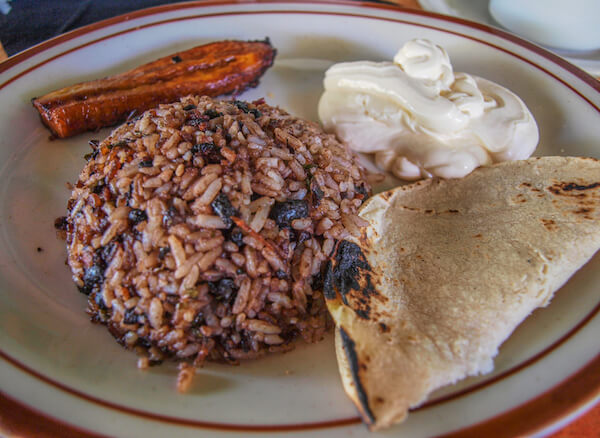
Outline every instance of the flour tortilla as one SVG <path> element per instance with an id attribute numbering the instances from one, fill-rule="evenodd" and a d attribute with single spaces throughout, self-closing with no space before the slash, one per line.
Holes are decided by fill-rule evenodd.
<path id="1" fill-rule="evenodd" d="M 422 403 L 430 392 L 468 376 L 490 372 L 499 346 L 534 309 L 547 305 L 554 294 L 600 248 L 600 160 L 582 158 L 544 157 L 483 167 L 459 180 L 426 180 L 376 195 L 366 202 L 360 213 L 370 223 L 360 239 L 339 242 L 325 280 L 325 291 L 329 309 L 336 323 L 336 349 L 344 388 L 371 429 L 380 429 L 403 420 L 409 409 Z"/>

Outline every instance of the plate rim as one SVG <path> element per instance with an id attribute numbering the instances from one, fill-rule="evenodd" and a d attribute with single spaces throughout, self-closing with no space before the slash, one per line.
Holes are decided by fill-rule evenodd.
<path id="1" fill-rule="evenodd" d="M 497 438 L 534 435 L 558 423 L 562 419 L 579 413 L 599 401 L 600 373 L 596 372 L 600 367 L 600 353 L 578 371 L 545 392 L 530 400 L 495 416 L 469 426 L 438 436 L 436 438 L 478 438 L 484 436 Z M 0 432 L 26 437 L 51 438 L 58 436 L 65 438 L 107 438 L 106 436 L 77 426 L 47 414 L 5 394 L 0 389 L 0 412 L 7 415 L 0 415 Z M 357 424 L 361 421 L 357 420 L 343 425 Z M 267 429 L 248 433 L 257 432 L 268 433 Z M 576 403 L 572 403 L 573 397 L 576 397 Z M 557 392 L 562 396 L 557 399 Z M 591 379 L 595 385 L 589 384 Z"/>
<path id="2" fill-rule="evenodd" d="M 424 10 L 406 9 L 395 5 L 372 3 L 367 1 L 327 0 L 236 0 L 216 1 L 210 0 L 170 4 L 147 8 L 99 21 L 53 38 L 12 56 L 0 64 L 0 74 L 47 50 L 95 31 L 136 19 L 180 10 L 209 7 L 225 7 L 257 4 L 275 4 L 349 6 L 360 11 L 367 9 L 389 10 L 452 22 L 490 34 L 534 52 L 572 74 L 600 93 L 600 82 L 592 76 L 549 51 L 503 30 L 457 17 L 447 16 Z M 488 436 L 492 432 L 499 436 L 498 427 L 516 426 L 515 418 L 527 418 L 526 431 L 522 425 L 511 432 L 521 434 L 538 432 L 581 410 L 587 405 L 600 397 L 600 376 L 593 374 L 600 365 L 600 353 L 575 372 L 541 394 L 494 416 L 446 434 L 440 437 L 479 436 L 484 433 Z M 104 436 L 51 416 L 9 396 L 0 389 L 0 432 L 7 427 L 9 432 L 15 433 L 15 425 L 10 423 L 2 413 L 27 413 L 28 424 L 35 419 L 36 425 L 47 424 L 50 428 L 60 426 L 61 436 L 67 431 L 83 437 L 99 437 Z M 113 33 L 63 51 L 29 67 L 0 84 L 0 90 L 24 75 L 59 57 L 106 39 L 147 27 L 142 25 Z M 599 111 L 598 105 L 592 102 L 563 79 L 539 65 L 534 65 L 565 85 Z M 360 422 L 358 416 L 333 422 L 329 427 L 348 425 Z M 570 403 L 552 403 L 557 392 L 569 394 Z M 39 437 L 40 430 L 18 431 L 29 437 L 35 431 Z M 543 414 L 534 419 L 531 414 L 523 415 L 532 410 Z M 149 22 L 147 26 L 158 25 L 172 20 Z M 293 10 L 292 13 L 314 13 L 318 11 Z M 383 17 L 370 17 L 364 14 L 356 14 L 360 17 L 386 19 Z M 590 377 L 597 377 L 594 385 L 589 385 Z M 579 391 L 574 391 L 577 382 L 588 382 L 577 387 Z M 457 32 L 447 31 L 463 37 L 469 37 Z M 516 53 L 509 53 L 527 62 Z M 256 10 L 257 15 L 266 11 Z M 275 427 L 272 432 L 282 431 Z M 270 430 L 260 429 L 262 433 Z M 313 429 L 308 422 L 308 429 Z M 492 44 L 494 48 L 503 49 Z M 0 358 L 6 359 L 3 353 Z"/>
<path id="3" fill-rule="evenodd" d="M 428 10 L 407 8 L 394 4 L 360 0 L 356 1 L 347 0 L 207 0 L 207 1 L 195 0 L 194 1 L 166 4 L 142 9 L 102 20 L 73 30 L 49 39 L 11 56 L 0 63 L 0 74 L 12 67 L 44 51 L 80 36 L 117 24 L 151 15 L 180 10 L 216 6 L 231 6 L 245 4 L 281 4 L 349 6 L 359 9 L 368 8 L 384 10 L 391 10 L 412 15 L 424 16 L 452 22 L 476 29 L 497 36 L 535 52 L 577 76 L 593 88 L 600 91 L 600 82 L 595 77 L 556 54 L 544 48 L 505 30 L 483 23 L 472 21 L 461 17 L 443 14 Z M 54 57 L 47 59 L 44 63 L 52 61 Z M 8 83 L 1 83 L 0 88 L 4 87 Z M 70 51 L 59 54 L 63 56 Z"/>

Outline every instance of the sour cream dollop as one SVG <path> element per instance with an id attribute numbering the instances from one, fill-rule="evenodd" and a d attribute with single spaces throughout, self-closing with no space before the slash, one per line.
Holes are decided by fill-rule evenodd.
<path id="1" fill-rule="evenodd" d="M 325 129 L 334 133 L 356 151 L 374 154 L 377 165 L 402 179 L 411 180 L 434 176 L 449 178 L 463 177 L 479 166 L 495 162 L 524 159 L 530 156 L 536 148 L 539 138 L 537 125 L 530 111 L 519 97 L 504 87 L 482 78 L 464 73 L 454 72 L 447 51 L 424 38 L 408 41 L 398 52 L 392 62 L 374 62 L 364 61 L 335 64 L 327 70 L 324 81 L 325 91 L 319 102 L 319 117 Z"/>

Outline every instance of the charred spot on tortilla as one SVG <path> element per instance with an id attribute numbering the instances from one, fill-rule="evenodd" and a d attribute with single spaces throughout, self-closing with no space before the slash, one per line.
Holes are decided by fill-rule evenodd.
<path id="1" fill-rule="evenodd" d="M 380 193 L 379 196 L 385 200 L 387 200 L 386 201 L 390 199 L 393 193 L 392 191 L 388 191 L 386 192 Z"/>
<path id="2" fill-rule="evenodd" d="M 361 363 L 359 362 L 355 347 L 355 342 L 341 326 L 339 330 L 343 347 L 349 367 L 350 373 L 352 377 L 360 405 L 359 409 L 363 417 L 363 420 L 369 425 L 375 423 L 375 418 L 369 406 L 368 398 L 361 381 L 359 373 L 361 369 Z"/>
<path id="3" fill-rule="evenodd" d="M 333 300 L 339 295 L 343 304 L 347 306 L 352 305 L 358 317 L 369 320 L 373 317 L 371 299 L 375 298 L 385 301 L 385 297 L 381 296 L 375 287 L 373 279 L 374 273 L 361 248 L 357 244 L 343 239 L 337 246 L 332 261 L 328 264 L 324 282 L 324 294 L 326 299 Z"/>
<path id="4" fill-rule="evenodd" d="M 589 214 L 594 212 L 595 210 L 592 208 L 582 207 L 572 212 L 577 215 L 581 215 L 584 219 L 593 220 L 595 219 Z"/>
<path id="5" fill-rule="evenodd" d="M 370 316 L 371 307 L 363 302 L 360 303 L 366 306 L 365 307 L 361 309 L 356 309 L 356 314 L 360 317 L 368 320 Z"/>
<path id="6" fill-rule="evenodd" d="M 581 185 L 577 183 L 573 182 L 558 182 L 548 187 L 549 191 L 556 195 L 560 195 L 573 196 L 584 197 L 588 194 L 583 192 L 594 189 L 600 187 L 600 182 L 596 182 L 589 184 L 585 185 Z"/>
<path id="7" fill-rule="evenodd" d="M 557 229 L 557 226 L 554 220 L 542 218 L 540 220 L 545 228 L 549 231 L 553 231 Z"/>
<path id="8" fill-rule="evenodd" d="M 562 190 L 566 191 L 579 190 L 577 191 L 592 189 L 598 187 L 600 187 L 600 182 L 595 182 L 595 183 L 583 186 L 575 183 L 570 183 L 564 186 L 563 186 Z"/>
<path id="9" fill-rule="evenodd" d="M 332 265 L 330 260 L 327 260 L 325 268 L 325 275 L 323 281 L 323 291 L 324 295 L 327 300 L 335 300 L 336 296 L 335 290 L 333 286 L 333 270 Z"/>
<path id="10" fill-rule="evenodd" d="M 335 263 L 329 263 L 325 284 L 327 291 L 326 295 L 334 300 L 337 291 L 341 294 L 341 298 L 344 304 L 348 305 L 347 295 L 352 289 L 357 290 L 361 288 L 360 281 L 361 275 L 361 269 L 371 272 L 371 268 L 366 259 L 359 246 L 349 241 L 343 240 L 337 246 L 333 260 Z M 369 295 L 369 290 L 363 292 Z"/>

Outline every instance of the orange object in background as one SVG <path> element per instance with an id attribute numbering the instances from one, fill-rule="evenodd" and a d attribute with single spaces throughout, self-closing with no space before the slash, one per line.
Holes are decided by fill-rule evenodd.
<path id="1" fill-rule="evenodd" d="M 8 58 L 8 57 L 3 47 L 1 41 L 0 43 L 0 62 Z"/>
<path id="2" fill-rule="evenodd" d="M 600 404 L 597 405 L 577 419 L 562 429 L 548 436 L 548 438 L 596 438 L 600 437 Z"/>

